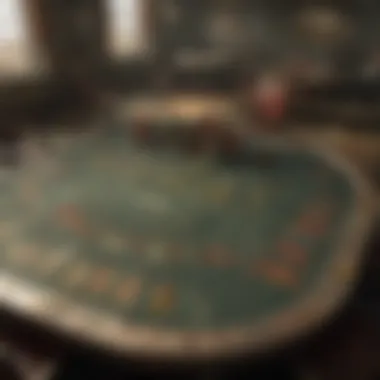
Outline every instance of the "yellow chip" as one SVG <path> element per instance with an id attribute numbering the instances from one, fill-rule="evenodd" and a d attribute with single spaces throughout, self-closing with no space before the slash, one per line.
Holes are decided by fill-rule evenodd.
<path id="1" fill-rule="evenodd" d="M 151 307 L 154 312 L 159 313 L 166 313 L 172 310 L 174 306 L 175 302 L 175 288 L 171 285 L 160 285 L 155 287 L 152 294 L 151 301 Z"/>
<path id="2" fill-rule="evenodd" d="M 129 278 L 123 279 L 121 283 L 116 290 L 116 294 L 115 295 L 118 302 L 125 304 L 131 304 L 136 302 L 142 291 L 142 280 L 137 276 L 133 276 Z"/>
<path id="3" fill-rule="evenodd" d="M 232 180 L 227 180 L 225 181 L 220 181 L 219 180 L 217 184 L 215 184 L 214 193 L 214 202 L 218 204 L 223 204 L 227 202 L 231 197 L 235 187 L 235 185 Z"/>

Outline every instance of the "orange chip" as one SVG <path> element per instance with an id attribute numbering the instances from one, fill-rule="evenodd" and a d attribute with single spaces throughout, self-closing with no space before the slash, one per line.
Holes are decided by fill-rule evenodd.
<path id="1" fill-rule="evenodd" d="M 99 293 L 106 291 L 110 284 L 112 277 L 112 273 L 113 272 L 108 269 L 99 269 L 95 271 L 94 272 L 91 279 L 91 288 L 94 292 Z"/>
<path id="2" fill-rule="evenodd" d="M 212 246 L 208 249 L 207 250 L 205 254 L 206 263 L 210 265 L 210 266 L 219 267 L 229 267 L 233 264 L 233 260 L 230 253 L 226 248 L 221 245 L 216 244 Z"/>
<path id="3" fill-rule="evenodd" d="M 153 291 L 151 302 L 152 311 L 160 313 L 165 313 L 169 311 L 173 308 L 175 301 L 175 288 L 171 285 L 158 285 Z"/>
<path id="4" fill-rule="evenodd" d="M 116 291 L 116 298 L 119 302 L 131 304 L 135 302 L 138 298 L 142 291 L 142 281 L 138 276 L 134 276 L 129 278 L 124 279 Z"/>
<path id="5" fill-rule="evenodd" d="M 293 241 L 283 241 L 285 242 L 281 242 L 278 248 L 280 257 L 281 257 L 287 262 L 291 264 L 304 265 L 306 262 L 308 257 L 308 253 L 304 247 L 303 247 L 299 244 Z"/>
<path id="6" fill-rule="evenodd" d="M 331 210 L 326 203 L 318 203 L 306 212 L 300 219 L 299 224 L 299 228 L 304 232 L 310 234 L 314 236 L 322 235 L 325 231 L 328 223 L 331 216 Z"/>
<path id="7" fill-rule="evenodd" d="M 89 233 L 89 227 L 85 216 L 83 212 L 77 205 L 73 204 L 66 204 L 60 206 L 58 210 L 58 215 L 59 223 L 64 227 L 68 229 L 73 232 L 78 233 L 81 235 L 85 235 Z"/>
<path id="8" fill-rule="evenodd" d="M 295 288 L 298 284 L 298 279 L 294 269 L 289 266 L 279 263 L 272 261 L 264 261 L 256 265 L 254 269 L 253 273 L 259 276 L 267 281 L 272 285 L 279 286 L 285 288 Z"/>

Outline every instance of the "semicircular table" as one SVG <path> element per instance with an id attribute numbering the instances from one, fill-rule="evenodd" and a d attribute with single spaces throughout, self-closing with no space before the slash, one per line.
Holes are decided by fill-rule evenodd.
<path id="1" fill-rule="evenodd" d="M 2 266 L 2 297 L 6 308 L 90 344 L 128 356 L 148 356 L 172 359 L 200 359 L 232 355 L 243 350 L 260 351 L 290 340 L 312 329 L 335 312 L 349 293 L 356 277 L 367 235 L 371 226 L 373 204 L 370 190 L 364 180 L 352 167 L 339 157 L 286 143 L 246 139 L 238 152 L 227 157 L 211 154 L 190 154 L 180 149 L 151 149 L 137 144 L 123 131 L 115 129 L 82 133 L 52 133 L 42 139 L 36 137 L 22 143 L 20 165 L 1 168 L 0 209 L 0 262 Z"/>

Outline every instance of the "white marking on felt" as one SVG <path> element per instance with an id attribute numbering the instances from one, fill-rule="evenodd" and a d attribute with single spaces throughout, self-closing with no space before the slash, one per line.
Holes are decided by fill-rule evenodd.
<path id="1" fill-rule="evenodd" d="M 122 251 L 123 249 L 127 248 L 128 245 L 124 238 L 120 237 L 115 234 L 108 234 L 103 237 L 103 240 L 102 245 L 113 253 Z"/>
<path id="2" fill-rule="evenodd" d="M 141 207 L 150 211 L 153 212 L 163 213 L 172 211 L 172 207 L 169 201 L 166 199 L 156 194 L 152 193 L 147 193 L 140 195 L 140 196 L 138 200 Z"/>
<path id="3" fill-rule="evenodd" d="M 46 264 L 45 268 L 47 273 L 52 273 L 60 269 L 61 268 L 71 260 L 73 259 L 77 249 L 68 247 L 62 247 L 64 248 L 59 248 L 52 251 L 46 259 Z"/>
<path id="4" fill-rule="evenodd" d="M 12 222 L 0 222 L 0 239 L 3 240 L 10 238 L 15 235 L 16 232 L 17 234 L 18 229 L 16 224 Z"/>
<path id="5" fill-rule="evenodd" d="M 164 244 L 156 243 L 151 245 L 150 245 L 147 250 L 148 255 L 150 260 L 155 263 L 161 263 L 165 261 L 166 253 Z"/>
<path id="6" fill-rule="evenodd" d="M 32 259 L 36 252 L 36 248 L 32 245 L 27 243 L 18 243 L 20 242 L 12 244 L 8 247 L 8 255 L 9 259 L 17 264 L 23 264 L 27 262 L 28 260 Z"/>

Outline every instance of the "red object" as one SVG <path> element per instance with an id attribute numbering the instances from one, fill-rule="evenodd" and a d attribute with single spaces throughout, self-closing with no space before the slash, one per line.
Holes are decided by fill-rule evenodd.
<path id="1" fill-rule="evenodd" d="M 260 117 L 266 121 L 273 122 L 277 122 L 282 121 L 285 115 L 287 108 L 288 92 L 285 85 L 279 81 L 269 78 L 259 83 L 255 90 L 255 97 L 254 101 L 256 110 L 257 110 Z"/>
<path id="2" fill-rule="evenodd" d="M 133 129 L 133 133 L 136 139 L 142 142 L 146 142 L 149 140 L 150 134 L 150 130 L 147 124 L 143 121 L 138 121 L 134 124 Z"/>

